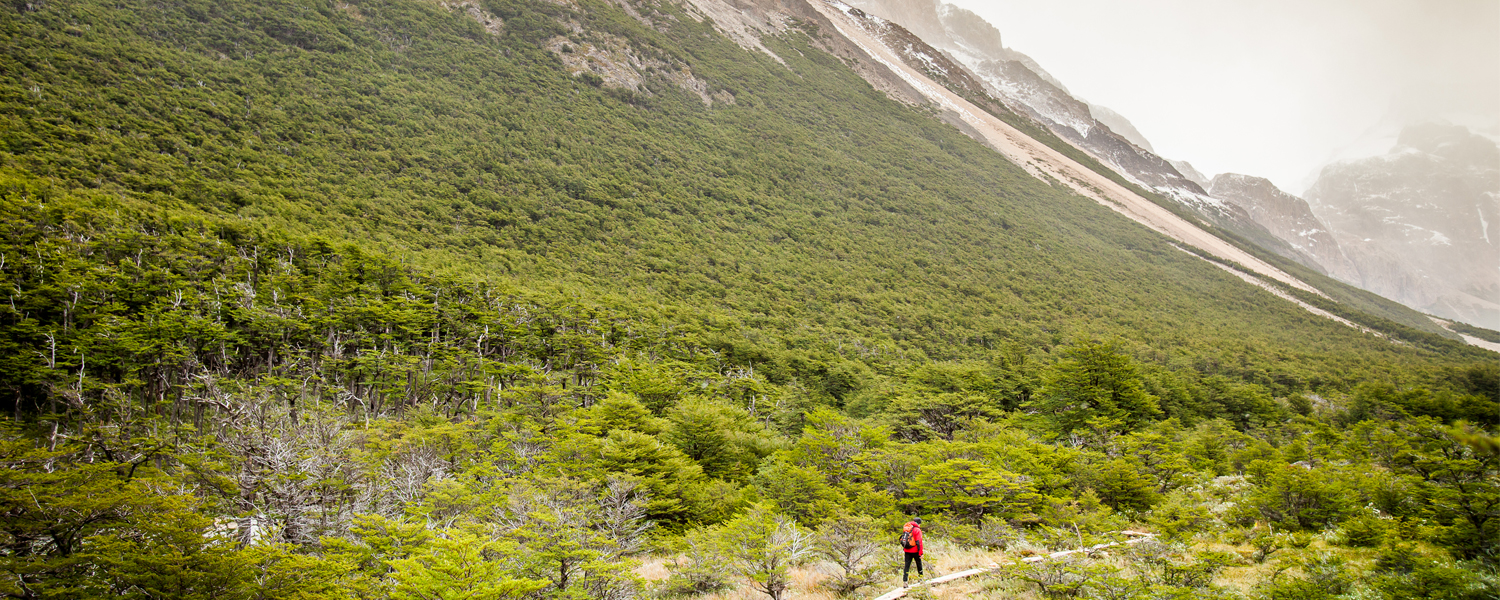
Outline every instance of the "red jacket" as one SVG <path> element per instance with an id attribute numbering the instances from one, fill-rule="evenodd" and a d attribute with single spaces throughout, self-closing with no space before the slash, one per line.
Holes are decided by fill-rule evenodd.
<path id="1" fill-rule="evenodd" d="M 910 531 L 912 534 L 913 547 L 909 549 L 903 549 L 905 553 L 921 556 L 924 554 L 924 550 L 922 532 L 920 526 L 913 522 L 908 522 L 903 526 L 903 531 Z"/>

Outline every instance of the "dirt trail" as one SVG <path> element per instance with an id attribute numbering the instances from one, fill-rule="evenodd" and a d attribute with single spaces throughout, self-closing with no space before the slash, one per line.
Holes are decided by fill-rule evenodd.
<path id="1" fill-rule="evenodd" d="M 860 47 L 865 53 L 891 70 L 931 100 L 959 115 L 962 120 L 980 133 L 998 152 L 1040 180 L 1060 182 L 1081 195 L 1092 199 L 1168 237 L 1240 265 L 1250 271 L 1300 289 L 1323 296 L 1320 291 L 1252 255 L 1233 246 L 1111 180 L 1086 168 L 1070 158 L 1040 143 L 936 83 L 909 66 L 836 6 L 817 0 L 809 2 L 831 21 L 841 34 Z"/>

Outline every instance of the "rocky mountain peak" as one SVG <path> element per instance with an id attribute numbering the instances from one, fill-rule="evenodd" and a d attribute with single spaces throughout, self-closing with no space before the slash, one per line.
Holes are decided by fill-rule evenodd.
<path id="1" fill-rule="evenodd" d="M 1213 197 L 1239 206 L 1245 209 L 1254 221 L 1297 250 L 1301 256 L 1290 256 L 1308 266 L 1324 270 L 1334 277 L 1351 282 L 1358 278 L 1353 264 L 1344 254 L 1326 226 L 1317 219 L 1306 201 L 1283 191 L 1265 178 L 1223 172 L 1213 178 L 1209 187 L 1209 194 Z"/>
<path id="2" fill-rule="evenodd" d="M 1234 193 L 1245 194 L 1252 197 L 1279 200 L 1287 199 L 1300 202 L 1305 206 L 1305 202 L 1282 191 L 1267 179 L 1249 175 L 1230 173 L 1222 173 L 1217 175 L 1210 181 L 1209 190 L 1210 194 Z"/>
<path id="3" fill-rule="evenodd" d="M 1104 124 L 1127 140 L 1145 150 L 1152 153 L 1156 152 L 1150 143 L 1126 117 L 1111 109 L 1097 104 L 1089 103 L 1090 112 L 1095 119 Z"/>
<path id="4" fill-rule="evenodd" d="M 1397 140 L 1396 150 L 1411 149 L 1447 159 L 1492 168 L 1500 164 L 1500 150 L 1493 141 L 1473 133 L 1463 126 L 1432 123 L 1423 123 L 1404 128 Z"/>
<path id="5" fill-rule="evenodd" d="M 1359 268 L 1359 286 L 1433 314 L 1491 328 L 1500 327 L 1500 217 L 1500 149 L 1488 139 L 1459 126 L 1428 123 L 1404 128 L 1395 147 L 1386 155 L 1338 163 L 1325 167 L 1306 195 L 1311 206 Z"/>
<path id="6" fill-rule="evenodd" d="M 1002 43 L 1001 32 L 992 25 L 971 11 L 949 4 L 940 4 L 937 9 L 938 17 L 946 32 L 958 42 L 971 46 L 975 52 L 999 56 L 1007 52 Z"/>
<path id="7" fill-rule="evenodd" d="M 1187 179 L 1197 184 L 1202 188 L 1206 190 L 1211 187 L 1211 183 L 1208 177 L 1199 171 L 1190 163 L 1186 161 L 1170 160 L 1170 164 Z"/>

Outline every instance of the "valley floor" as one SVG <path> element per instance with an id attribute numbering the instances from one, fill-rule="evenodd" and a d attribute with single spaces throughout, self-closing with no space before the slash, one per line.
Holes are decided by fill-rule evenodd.
<path id="1" fill-rule="evenodd" d="M 1036 580 L 1067 584 L 1106 576 L 1128 573 L 1139 567 L 1141 553 L 1124 544 L 1097 550 L 1078 548 L 1054 552 L 1029 544 L 1018 544 L 1014 548 L 996 551 L 954 546 L 935 538 L 925 560 L 926 572 L 922 578 L 912 571 L 912 586 L 902 590 L 900 550 L 884 551 L 877 559 L 887 576 L 849 596 L 842 596 L 827 587 L 840 568 L 829 561 L 816 561 L 792 570 L 788 598 L 827 600 L 852 597 L 884 600 L 903 598 L 1040 600 L 1047 597 Z M 1374 567 L 1376 550 L 1341 548 L 1323 539 L 1314 539 L 1303 549 L 1281 548 L 1261 556 L 1251 542 L 1235 543 L 1202 535 L 1191 546 L 1176 548 L 1184 555 L 1211 553 L 1229 557 L 1230 562 L 1199 587 L 1200 597 L 1251 597 L 1261 585 L 1274 580 L 1296 562 L 1338 555 L 1343 566 L 1352 571 L 1362 571 Z M 647 558 L 634 571 L 652 588 L 662 585 L 673 573 L 673 561 L 682 557 L 657 555 Z M 727 591 L 698 596 L 682 596 L 708 600 L 754 600 L 768 596 L 739 580 Z M 985 572 L 953 579 L 947 576 L 977 569 Z M 1131 541 L 1156 542 L 1153 538 L 1135 538 Z M 1106 597 L 1087 593 L 1083 597 Z"/>

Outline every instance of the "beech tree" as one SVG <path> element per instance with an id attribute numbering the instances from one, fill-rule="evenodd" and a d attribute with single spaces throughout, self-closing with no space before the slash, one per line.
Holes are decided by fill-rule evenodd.
<path id="1" fill-rule="evenodd" d="M 1071 346 L 1061 353 L 1062 359 L 1042 372 L 1043 385 L 1037 397 L 1027 405 L 1029 409 L 1054 423 L 1057 430 L 1065 435 L 1084 427 L 1116 431 L 1138 425 L 1162 415 L 1156 398 L 1145 391 L 1142 380 L 1132 359 L 1113 342 L 1104 343 L 1084 341 Z"/>
<path id="2" fill-rule="evenodd" d="M 640 536 L 647 530 L 645 501 L 631 482 L 618 480 L 601 486 L 565 478 L 549 478 L 510 487 L 505 507 L 497 507 L 494 520 L 488 527 L 494 539 L 505 540 L 504 554 L 509 571 L 542 583 L 548 597 L 604 600 L 628 596 L 641 585 L 631 570 L 635 563 L 627 554 L 639 549 Z"/>
<path id="3" fill-rule="evenodd" d="M 458 530 L 445 537 L 436 537 L 420 551 L 407 558 L 392 560 L 392 582 L 391 598 L 398 600 L 496 600 L 507 598 L 521 598 L 547 588 L 550 584 L 546 579 L 515 578 L 503 559 L 518 553 L 514 542 L 486 539 Z"/>
<path id="4" fill-rule="evenodd" d="M 774 506 L 780 512 L 807 526 L 815 526 L 840 510 L 840 506 L 848 500 L 827 484 L 823 472 L 774 459 L 766 464 L 752 482 L 762 499 Z"/>
<path id="5" fill-rule="evenodd" d="M 990 466 L 975 460 L 959 458 L 932 465 L 922 466 L 907 492 L 913 509 L 950 513 L 970 523 L 978 524 L 986 515 L 1017 516 L 1041 498 L 1027 479 L 1023 476 Z"/>
<path id="6" fill-rule="evenodd" d="M 721 526 L 716 533 L 720 554 L 729 561 L 737 573 L 751 583 L 752 587 L 776 600 L 783 600 L 790 583 L 790 569 L 808 561 L 815 550 L 813 534 L 797 525 L 793 519 L 776 513 L 767 505 L 755 505 L 746 512 Z"/>

